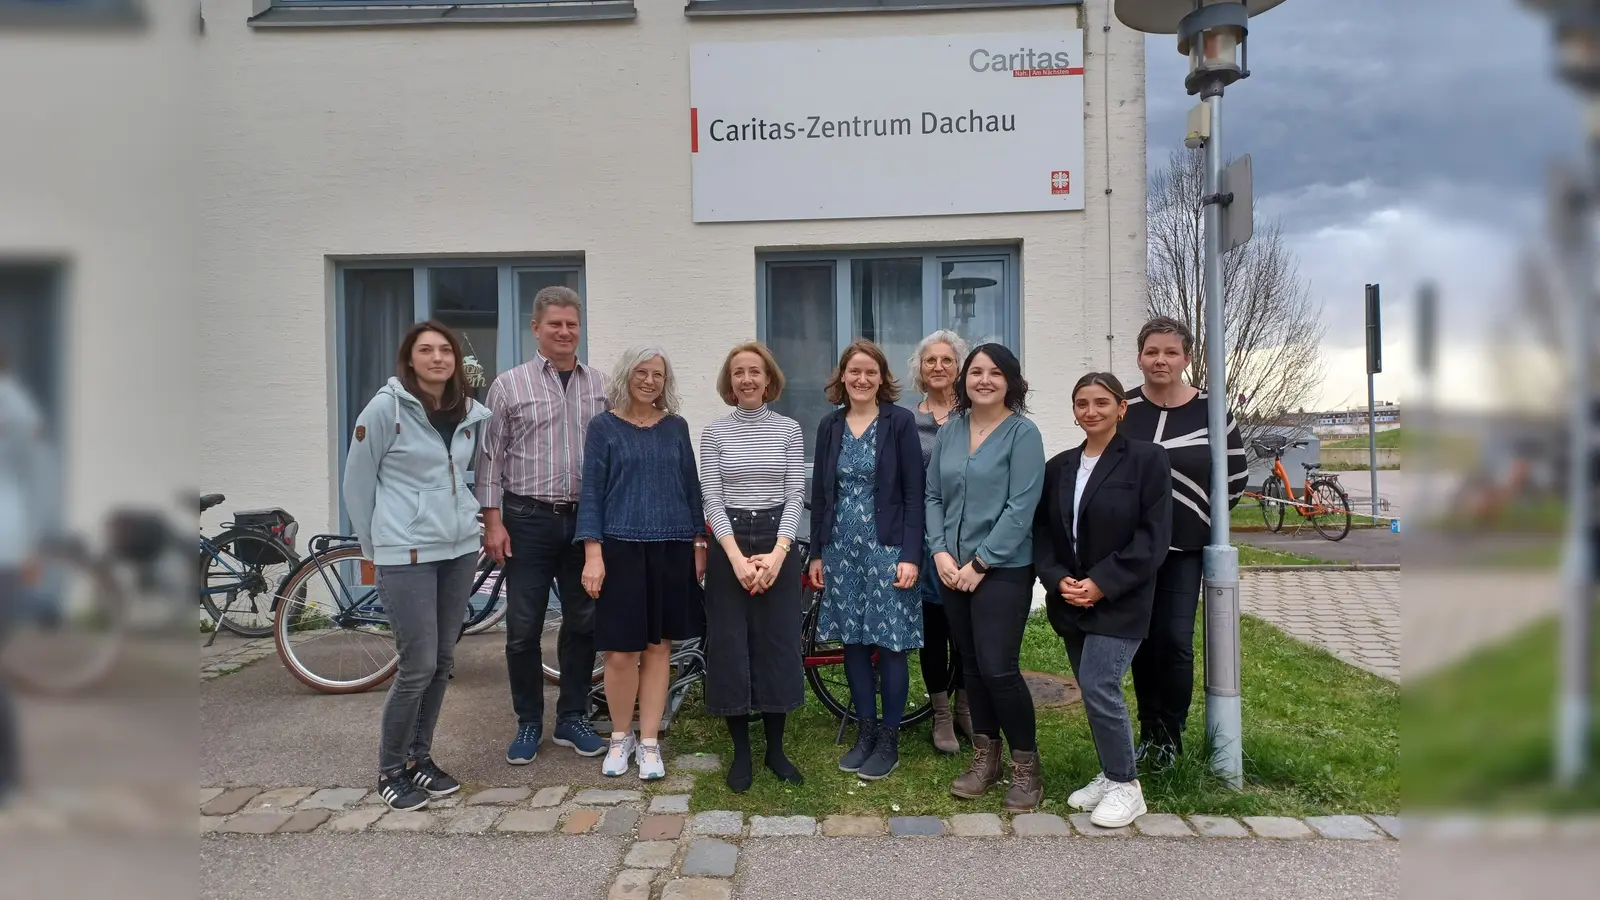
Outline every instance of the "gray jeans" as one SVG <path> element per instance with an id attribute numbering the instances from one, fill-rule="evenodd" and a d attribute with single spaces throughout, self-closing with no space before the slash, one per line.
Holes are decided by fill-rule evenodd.
<path id="1" fill-rule="evenodd" d="M 376 586 L 387 613 L 400 661 L 382 712 L 379 769 L 383 775 L 403 768 L 407 762 L 427 759 L 452 668 L 455 645 L 461 633 L 476 568 L 476 553 L 445 561 L 412 565 L 376 567 Z"/>
<path id="2" fill-rule="evenodd" d="M 1072 627 L 1064 639 L 1069 660 L 1078 682 L 1095 746 L 1102 770 L 1112 782 L 1132 782 L 1138 777 L 1132 727 L 1122 688 L 1123 680 L 1140 645 L 1141 640 L 1086 633 Z"/>

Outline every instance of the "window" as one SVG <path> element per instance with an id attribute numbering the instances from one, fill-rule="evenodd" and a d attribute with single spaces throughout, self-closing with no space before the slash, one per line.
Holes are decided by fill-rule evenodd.
<path id="1" fill-rule="evenodd" d="M 463 352 L 481 366 L 482 380 L 471 391 L 481 403 L 496 375 L 532 358 L 538 349 L 531 331 L 533 300 L 540 288 L 559 283 L 585 295 L 581 260 L 410 260 L 341 264 L 337 274 L 338 355 L 336 373 L 340 403 L 338 444 L 341 472 L 349 437 L 362 410 L 396 369 L 396 355 L 402 335 L 413 323 L 433 318 L 450 327 L 463 345 Z M 587 360 L 585 338 L 579 344 L 579 358 Z"/>
<path id="2" fill-rule="evenodd" d="M 984 9 L 1018 7 L 1079 6 L 1083 0 L 687 0 L 686 15 L 692 16 L 821 13 L 831 14 L 855 12 L 876 13 L 903 11 L 925 11 L 933 9 Z"/>
<path id="3" fill-rule="evenodd" d="M 64 274 L 61 265 L 44 262 L 8 262 L 0 259 L 0 377 L 12 377 L 20 387 L 26 403 L 31 404 L 43 420 L 48 461 L 56 463 L 67 458 L 60 413 L 62 396 L 64 344 L 61 328 L 66 318 L 62 298 Z M 47 483 L 45 496 L 55 501 L 46 504 L 46 515 L 53 517 L 42 525 L 48 530 L 62 525 L 55 517 L 61 510 L 60 498 L 64 495 L 59 465 L 52 465 L 42 474 Z"/>
<path id="4" fill-rule="evenodd" d="M 0 0 L 0 25 L 15 27 L 97 28 L 111 26 L 142 26 L 145 20 L 142 0 Z"/>
<path id="5" fill-rule="evenodd" d="M 635 16 L 634 0 L 254 0 L 255 12 L 248 21 L 255 27 L 302 27 L 398 25 L 477 25 L 493 23 L 526 23 L 604 20 L 632 20 Z"/>
<path id="6" fill-rule="evenodd" d="M 776 407 L 801 423 L 809 448 L 818 422 L 831 409 L 822 392 L 845 346 L 857 339 L 871 339 L 884 348 L 892 373 L 902 384 L 902 403 L 909 407 L 919 402 L 910 385 L 908 360 L 924 335 L 941 328 L 955 330 L 971 344 L 998 341 L 1020 352 L 1019 256 L 1015 248 L 953 248 L 948 250 L 773 254 L 761 257 L 758 291 L 758 329 L 784 370 L 789 385 Z"/>

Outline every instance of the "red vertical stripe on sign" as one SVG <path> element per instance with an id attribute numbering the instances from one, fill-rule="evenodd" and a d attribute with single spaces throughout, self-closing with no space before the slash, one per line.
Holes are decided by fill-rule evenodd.
<path id="1" fill-rule="evenodd" d="M 698 112 L 697 108 L 691 108 L 690 112 L 691 130 L 691 152 L 694 153 L 698 152 Z"/>

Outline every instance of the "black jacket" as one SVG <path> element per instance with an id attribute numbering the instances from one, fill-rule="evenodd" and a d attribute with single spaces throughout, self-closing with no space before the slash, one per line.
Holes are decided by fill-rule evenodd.
<path id="1" fill-rule="evenodd" d="M 925 475 L 914 415 L 909 409 L 893 404 L 880 404 L 876 433 L 875 514 L 877 538 L 882 545 L 900 548 L 900 561 L 922 566 L 924 551 L 924 499 Z M 829 542 L 835 517 L 837 468 L 846 422 L 847 407 L 841 407 L 822 419 L 817 432 L 812 483 L 811 514 L 811 554 L 819 559 L 822 548 Z"/>
<path id="2" fill-rule="evenodd" d="M 1157 572 L 1168 552 L 1172 530 L 1170 464 L 1165 450 L 1159 445 L 1118 435 L 1108 444 L 1087 482 L 1082 503 L 1074 504 L 1075 483 L 1084 448 L 1080 446 L 1057 455 L 1046 464 L 1043 494 L 1035 517 L 1034 564 L 1046 592 L 1047 614 L 1057 633 L 1065 635 L 1070 627 L 1092 634 L 1141 639 L 1148 636 Z M 1059 595 L 1059 581 L 1065 577 L 1093 580 L 1106 596 L 1089 609 L 1070 605 Z M 1075 554 L 1071 540 L 1073 516 L 1080 505 L 1083 519 L 1078 524 L 1079 545 Z"/>

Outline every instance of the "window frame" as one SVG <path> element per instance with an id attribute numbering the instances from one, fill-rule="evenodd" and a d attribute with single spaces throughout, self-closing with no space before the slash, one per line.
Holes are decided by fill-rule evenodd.
<path id="1" fill-rule="evenodd" d="M 544 24 L 578 21 L 630 21 L 636 18 L 635 0 L 254 0 L 247 25 L 259 28 L 410 26 L 425 25 Z"/>
<path id="2" fill-rule="evenodd" d="M 944 327 L 940 319 L 942 296 L 940 266 L 946 262 L 971 262 L 1001 260 L 1005 263 L 1005 282 L 1002 287 L 1003 323 L 1002 342 L 1022 359 L 1021 246 L 1014 244 L 980 245 L 920 245 L 904 247 L 848 250 L 814 250 L 758 252 L 756 258 L 756 322 L 759 339 L 770 344 L 770 303 L 768 270 L 771 264 L 832 264 L 834 284 L 834 355 L 840 354 L 852 339 L 852 262 L 863 260 L 921 258 L 923 267 L 923 336 Z M 904 361 L 892 360 L 892 366 Z"/>
<path id="3" fill-rule="evenodd" d="M 351 417 L 357 413 L 347 404 L 347 363 L 344 352 L 347 336 L 346 272 L 369 270 L 411 270 L 413 281 L 413 324 L 424 321 L 433 315 L 433 280 L 429 270 L 441 268 L 496 268 L 498 289 L 496 358 L 503 361 L 502 372 L 521 364 L 524 341 L 532 340 L 529 324 L 520 321 L 520 297 L 517 293 L 517 273 L 525 271 L 577 271 L 582 327 L 578 349 L 578 360 L 587 364 L 588 305 L 585 256 L 581 253 L 544 256 L 477 257 L 455 256 L 434 258 L 414 256 L 331 258 L 334 283 L 332 366 L 335 417 L 332 427 L 336 435 L 336 474 L 335 495 L 341 530 L 348 532 L 349 524 L 342 496 L 345 463 L 349 448 Z M 491 385 L 498 373 L 485 373 Z"/>
<path id="4" fill-rule="evenodd" d="M 686 0 L 685 15 L 691 17 L 859 13 L 893 13 L 1081 6 L 1084 0 Z"/>

